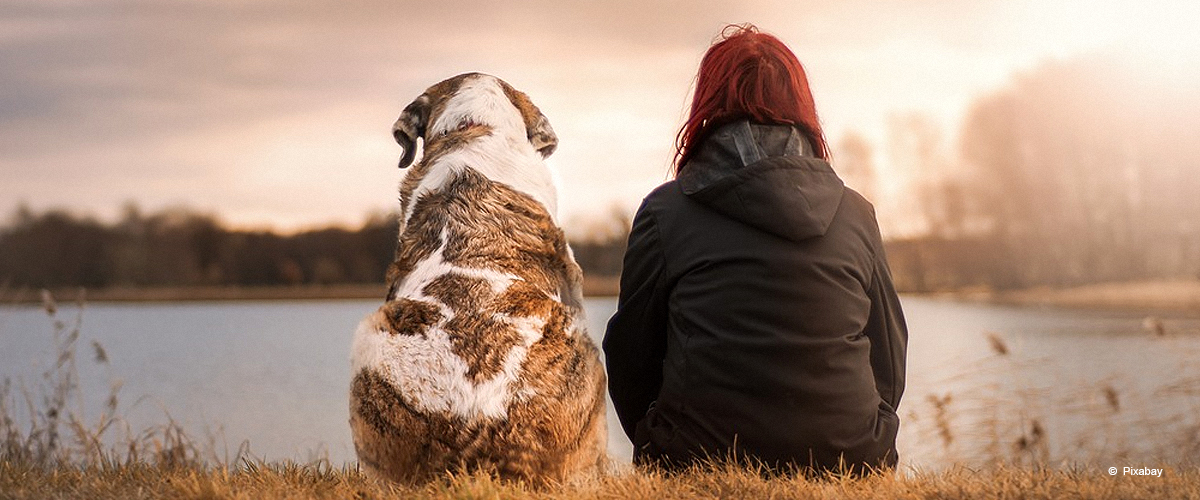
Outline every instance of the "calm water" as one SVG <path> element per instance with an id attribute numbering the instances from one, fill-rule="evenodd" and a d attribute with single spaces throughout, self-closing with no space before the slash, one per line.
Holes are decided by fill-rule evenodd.
<path id="1" fill-rule="evenodd" d="M 1200 450 L 1200 443 L 1180 443 L 1180 437 L 1200 430 L 1200 370 L 1194 365 L 1200 350 L 1200 320 L 1164 317 L 1167 336 L 1158 339 L 1144 328 L 1142 315 L 1051 310 L 962 303 L 907 297 L 903 300 L 911 332 L 907 392 L 900 411 L 904 423 L 898 444 L 905 464 L 931 468 L 993 456 L 1022 457 L 1024 453 L 1057 460 L 1097 462 L 1116 455 L 1170 458 Z M 326 455 L 336 463 L 355 459 L 347 424 L 348 348 L 356 323 L 379 304 L 374 301 L 151 304 L 91 304 L 83 311 L 78 366 L 88 398 L 83 413 L 95 416 L 113 379 L 123 382 L 120 397 L 124 415 L 134 429 L 164 422 L 164 411 L 195 435 L 212 434 L 232 451 L 247 439 L 254 454 L 262 458 L 307 460 Z M 39 307 L 0 308 L 0 377 L 32 389 L 53 357 L 52 322 Z M 615 306 L 614 299 L 588 299 L 592 337 L 599 338 Z M 630 446 L 610 410 L 610 451 L 627 461 Z M 109 365 L 94 363 L 92 341 L 98 341 L 108 353 Z M 57 318 L 71 325 L 79 312 L 76 307 L 62 304 Z M 1000 355 L 989 336 L 1001 343 L 1008 353 Z"/>

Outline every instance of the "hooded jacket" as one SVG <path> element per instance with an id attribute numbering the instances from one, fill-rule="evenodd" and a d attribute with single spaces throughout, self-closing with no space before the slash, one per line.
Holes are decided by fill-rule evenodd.
<path id="1" fill-rule="evenodd" d="M 612 400 L 623 427 L 635 446 L 635 461 L 684 465 L 699 458 L 734 453 L 774 466 L 794 465 L 822 471 L 845 465 L 891 466 L 896 463 L 895 439 L 899 424 L 896 412 L 904 387 L 907 333 L 900 303 L 893 287 L 872 205 L 842 182 L 827 162 L 814 157 L 806 138 L 795 127 L 737 122 L 716 129 L 676 177 L 647 195 L 633 222 L 622 272 L 618 310 L 611 319 L 603 342 Z"/>

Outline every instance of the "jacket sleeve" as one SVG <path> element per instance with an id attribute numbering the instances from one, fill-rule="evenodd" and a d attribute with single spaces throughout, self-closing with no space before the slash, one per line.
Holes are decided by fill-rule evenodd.
<path id="1" fill-rule="evenodd" d="M 616 412 L 627 435 L 633 440 L 636 427 L 658 395 L 662 384 L 662 364 L 665 357 L 668 315 L 667 303 L 669 291 L 665 285 L 665 262 L 657 225 L 653 215 L 644 203 L 634 218 L 624 259 L 620 283 L 620 293 L 617 310 L 609 322 L 603 342 L 607 368 L 610 394 Z"/>
<path id="2" fill-rule="evenodd" d="M 905 386 L 906 359 L 908 332 L 900 301 L 895 289 L 886 259 L 880 249 L 871 286 L 867 291 L 871 301 L 871 309 L 865 332 L 870 342 L 870 358 L 877 389 L 882 399 L 890 405 L 894 411 L 898 409 Z"/>

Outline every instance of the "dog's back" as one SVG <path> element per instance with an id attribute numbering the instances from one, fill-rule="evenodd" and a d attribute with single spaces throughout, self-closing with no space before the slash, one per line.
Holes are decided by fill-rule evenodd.
<path id="1" fill-rule="evenodd" d="M 352 356 L 351 425 L 360 462 L 367 469 L 397 480 L 418 481 L 452 468 L 484 468 L 505 476 L 531 480 L 562 479 L 596 467 L 605 461 L 605 383 L 596 348 L 585 332 L 580 285 L 583 278 L 552 215 L 553 188 L 539 153 L 548 154 L 554 147 L 553 132 L 525 96 L 487 75 L 463 75 L 434 86 L 411 105 L 397 123 L 397 138 L 410 152 L 416 137 L 425 137 L 425 157 L 406 177 L 400 192 L 404 216 L 396 258 L 388 273 L 388 302 L 361 323 L 355 337 Z M 500 94 L 508 100 L 509 109 L 497 109 Z M 471 106 L 486 108 L 472 115 Z M 475 93 L 455 100 L 466 91 Z M 406 145 L 403 134 L 413 137 Z"/>

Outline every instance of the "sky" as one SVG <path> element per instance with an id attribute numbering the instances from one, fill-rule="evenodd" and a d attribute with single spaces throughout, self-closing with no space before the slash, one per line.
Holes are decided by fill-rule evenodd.
<path id="1" fill-rule="evenodd" d="M 581 234 L 613 212 L 631 213 L 645 194 L 667 179 L 675 134 L 682 122 L 699 59 L 726 23 L 750 22 L 785 41 L 805 65 L 827 138 L 835 145 L 848 133 L 861 134 L 876 150 L 879 213 L 885 234 L 904 231 L 905 202 L 914 174 L 887 161 L 888 124 L 898 116 L 919 114 L 944 130 L 948 145 L 973 99 L 1003 88 L 1016 76 L 1051 60 L 1122 50 L 1178 65 L 1200 61 L 1199 4 L 1193 1 L 1090 1 L 1082 0 L 734 1 L 365 1 L 318 2 L 193 0 L 130 2 L 107 0 L 5 0 L 0 6 L 0 219 L 22 204 L 38 211 L 55 207 L 114 220 L 129 201 L 148 211 L 181 206 L 215 214 L 231 226 L 290 230 L 330 224 L 359 225 L 368 213 L 396 209 L 399 151 L 389 129 L 402 108 L 431 84 L 469 70 L 495 74 L 529 95 L 549 119 L 561 142 L 548 163 L 559 177 L 560 217 L 570 234 Z"/>

